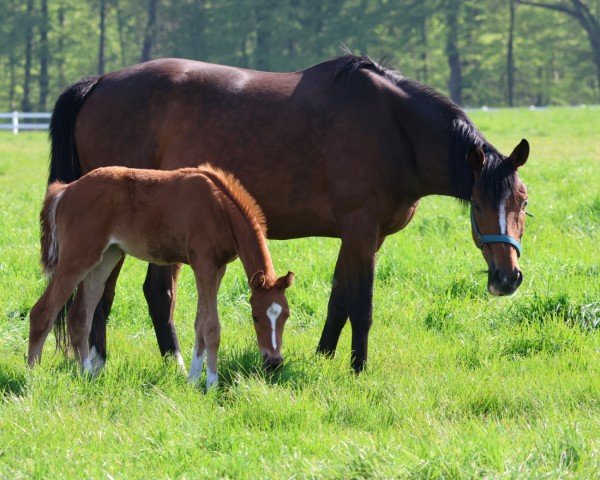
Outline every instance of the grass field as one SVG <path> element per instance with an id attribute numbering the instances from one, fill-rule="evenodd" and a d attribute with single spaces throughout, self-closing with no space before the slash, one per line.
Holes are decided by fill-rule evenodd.
<path id="1" fill-rule="evenodd" d="M 292 311 L 284 342 L 286 365 L 280 374 L 269 379 L 262 374 L 248 304 L 248 289 L 239 261 L 230 266 L 219 295 L 223 332 L 220 359 L 221 387 L 207 394 L 189 385 L 171 364 L 161 361 L 141 289 L 146 265 L 127 259 L 109 324 L 109 361 L 105 372 L 93 382 L 79 377 L 75 363 L 54 352 L 53 338 L 49 338 L 41 367 L 29 372 L 24 361 L 29 310 L 45 286 L 38 263 L 38 213 L 45 186 L 48 144 L 44 133 L 0 136 L 0 478 L 354 478 L 594 478 L 600 473 L 600 137 L 600 108 L 473 112 L 471 116 L 490 141 L 507 154 L 523 136 L 532 143 L 532 155 L 520 175 L 529 188 L 529 209 L 536 217 L 528 220 L 521 265 L 525 279 L 516 296 L 498 299 L 486 294 L 485 263 L 470 239 L 468 214 L 451 198 L 425 198 L 408 229 L 387 240 L 378 257 L 374 315 L 368 371 L 357 377 L 349 372 L 349 327 L 344 330 L 337 357 L 329 361 L 314 354 L 326 312 L 331 277 L 339 242 L 328 238 L 269 243 L 278 272 L 296 271 L 296 282 L 288 294 Z M 186 267 L 179 286 L 176 319 L 186 363 L 190 363 L 196 291 L 190 269 Z"/>

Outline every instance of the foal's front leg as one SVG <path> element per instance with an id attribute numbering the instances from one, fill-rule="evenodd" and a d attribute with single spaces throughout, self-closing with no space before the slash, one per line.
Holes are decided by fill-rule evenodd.
<path id="1" fill-rule="evenodd" d="M 207 372 L 206 385 L 207 389 L 216 386 L 218 380 L 217 367 L 217 358 L 220 341 L 220 326 L 217 308 L 217 292 L 226 269 L 225 265 L 220 267 L 211 262 L 199 262 L 194 268 L 198 294 L 198 305 L 195 326 L 195 344 L 192 362 L 188 378 L 189 382 L 197 382 L 201 375 L 205 355 L 207 360 Z"/>

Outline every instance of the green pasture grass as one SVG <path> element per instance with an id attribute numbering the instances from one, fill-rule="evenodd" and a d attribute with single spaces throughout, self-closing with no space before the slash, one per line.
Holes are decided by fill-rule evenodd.
<path id="1" fill-rule="evenodd" d="M 219 389 L 209 392 L 190 386 L 172 364 L 161 359 L 141 291 L 146 265 L 131 258 L 125 262 L 108 328 L 109 360 L 105 370 L 95 381 L 81 378 L 73 361 L 54 351 L 54 340 L 49 337 L 41 366 L 32 371 L 24 367 L 29 310 L 45 286 L 39 267 L 38 213 L 45 187 L 48 147 L 45 133 L 0 134 L 0 478 L 591 478 L 600 473 L 600 226 L 600 108 L 476 111 L 470 114 L 489 140 L 507 154 L 524 137 L 531 142 L 531 158 L 520 173 L 530 192 L 529 210 L 536 216 L 528 220 L 521 266 L 525 279 L 517 295 L 496 299 L 486 293 L 485 263 L 470 239 L 468 213 L 455 201 L 441 197 L 424 199 L 413 222 L 402 232 L 388 239 L 378 255 L 374 314 L 368 370 L 358 377 L 349 371 L 349 327 L 344 330 L 336 358 L 326 359 L 314 354 L 325 316 L 339 240 L 317 238 L 269 243 L 278 273 L 295 270 L 297 282 L 288 292 L 292 313 L 284 336 L 285 365 L 281 373 L 269 377 L 262 373 L 251 321 L 245 277 L 238 261 L 230 265 L 219 294 L 222 335 Z M 196 293 L 190 269 L 185 267 L 179 285 L 175 317 L 186 362 L 191 360 Z"/>

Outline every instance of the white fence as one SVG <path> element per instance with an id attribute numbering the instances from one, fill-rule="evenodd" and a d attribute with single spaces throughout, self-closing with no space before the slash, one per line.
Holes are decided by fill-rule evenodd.
<path id="1" fill-rule="evenodd" d="M 15 111 L 11 113 L 0 113 L 0 130 L 12 130 L 13 134 L 18 134 L 20 130 L 47 130 L 49 127 L 49 121 L 51 117 L 51 112 L 36 112 L 28 113 Z M 46 120 L 46 122 L 32 122 L 29 120 Z M 26 122 L 22 122 L 22 120 L 26 120 Z"/>

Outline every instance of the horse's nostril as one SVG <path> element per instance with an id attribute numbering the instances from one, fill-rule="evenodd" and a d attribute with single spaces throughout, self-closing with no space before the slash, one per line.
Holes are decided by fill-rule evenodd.
<path id="1" fill-rule="evenodd" d="M 495 270 L 494 274 L 493 275 L 493 280 L 498 283 L 502 283 L 503 280 L 501 274 L 500 270 Z"/>
<path id="2" fill-rule="evenodd" d="M 523 276 L 521 271 L 519 269 L 517 272 L 517 277 L 515 285 L 515 288 L 518 288 L 521 284 L 523 280 Z"/>

